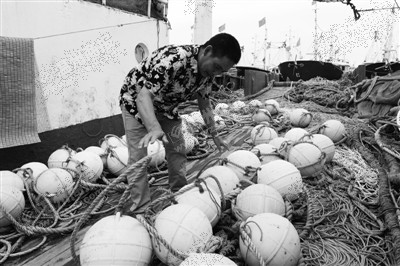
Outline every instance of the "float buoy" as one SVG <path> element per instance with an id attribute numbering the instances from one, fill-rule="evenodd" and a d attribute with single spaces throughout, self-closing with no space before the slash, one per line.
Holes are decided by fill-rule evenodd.
<path id="1" fill-rule="evenodd" d="M 260 160 L 262 165 L 275 160 L 280 160 L 282 159 L 279 153 L 278 152 L 277 148 L 270 144 L 264 144 L 259 144 L 253 147 L 251 151 L 252 152 L 258 156 Z"/>
<path id="2" fill-rule="evenodd" d="M 107 160 L 107 167 L 110 172 L 111 173 L 116 176 L 118 176 L 124 172 L 126 170 L 128 162 L 129 156 L 128 148 L 126 147 L 122 147 L 122 146 L 112 150 L 108 155 Z"/>
<path id="3" fill-rule="evenodd" d="M 306 128 L 311 122 L 313 117 L 312 113 L 311 113 L 307 110 L 303 108 L 297 108 L 293 110 L 292 109 L 289 115 L 290 117 L 291 124 L 296 127 Z"/>
<path id="4" fill-rule="evenodd" d="M 102 173 L 104 168 L 103 166 L 103 162 L 99 155 L 92 152 L 83 150 L 83 151 L 78 152 L 73 156 L 71 158 L 68 162 L 66 168 L 70 169 L 77 172 L 81 175 L 83 180 L 94 183 L 99 179 Z"/>
<path id="5" fill-rule="evenodd" d="M 321 172 L 323 168 L 326 159 L 325 157 L 325 153 L 321 151 L 319 147 L 312 143 L 308 142 L 301 142 L 297 143 L 294 143 L 289 150 L 287 154 L 286 160 L 294 165 L 300 172 L 303 177 L 313 176 Z"/>
<path id="6" fill-rule="evenodd" d="M 200 192 L 200 188 L 194 187 L 176 196 L 175 199 L 179 204 L 186 204 L 197 207 L 199 209 L 206 215 L 210 222 L 212 226 L 216 225 L 220 217 L 221 213 L 221 199 L 218 193 L 211 188 L 208 188 L 203 185 L 204 192 Z M 186 190 L 189 185 L 187 185 L 183 187 L 182 186 L 181 190 Z"/>
<path id="7" fill-rule="evenodd" d="M 270 113 L 265 109 L 258 109 L 254 115 L 252 117 L 252 121 L 253 121 L 259 124 L 259 123 L 268 122 L 268 123 L 273 121 Z"/>
<path id="8" fill-rule="evenodd" d="M 334 143 L 341 141 L 346 135 L 346 130 L 344 126 L 341 121 L 337 120 L 327 120 L 327 121 L 323 123 L 321 127 L 319 128 L 318 133 L 328 136 Z"/>
<path id="9" fill-rule="evenodd" d="M 246 104 L 242 101 L 239 100 L 234 102 L 233 103 L 230 109 L 234 112 L 239 113 L 243 112 L 246 106 Z"/>
<path id="10" fill-rule="evenodd" d="M 107 157 L 108 155 L 105 151 L 105 150 L 100 147 L 96 146 L 90 146 L 85 149 L 85 151 L 87 151 L 92 152 L 98 155 L 99 155 L 102 160 L 103 164 L 103 168 L 107 167 Z"/>
<path id="11" fill-rule="evenodd" d="M 23 211 L 25 207 L 25 200 L 23 194 L 20 189 L 12 186 L 0 186 L 0 195 L 1 201 L 0 203 L 7 213 L 11 215 L 14 218 L 18 220 Z M 7 217 L 5 213 L 0 209 L 0 228 L 10 225 L 11 221 Z"/>
<path id="12" fill-rule="evenodd" d="M 265 265 L 275 265 L 296 266 L 301 255 L 300 239 L 295 227 L 291 224 L 289 220 L 279 215 L 272 213 L 262 213 L 249 218 L 240 229 L 239 245 L 242 256 L 246 262 L 246 264 L 251 266 L 260 265 L 260 263 L 255 253 L 244 240 L 243 234 L 248 237 L 253 244 L 264 260 Z"/>
<path id="13" fill-rule="evenodd" d="M 206 178 L 211 175 L 215 177 L 218 181 L 221 187 L 223 194 L 226 195 L 233 191 L 239 183 L 239 179 L 234 171 L 230 167 L 220 165 L 216 165 L 208 168 L 199 176 L 199 179 L 203 179 L 209 188 L 213 189 L 220 197 L 222 196 L 220 189 L 216 181 L 211 177 Z"/>
<path id="14" fill-rule="evenodd" d="M 278 137 L 278 135 L 276 131 L 272 128 L 265 125 L 257 125 L 252 129 L 250 134 L 251 136 L 251 140 L 254 146 L 255 145 L 261 144 L 263 143 L 267 144 L 273 139 Z"/>
<path id="15" fill-rule="evenodd" d="M 18 175 L 13 172 L 6 170 L 2 170 L 4 171 L 0 171 L 0 187 L 3 186 L 11 186 L 23 191 L 25 190 L 24 183 L 24 182 L 21 176 Z"/>
<path id="16" fill-rule="evenodd" d="M 275 213 L 282 216 L 285 215 L 285 204 L 283 199 L 280 193 L 276 189 L 271 186 L 263 184 L 255 184 L 249 186 L 239 193 L 237 197 L 234 209 L 234 213 L 237 219 L 245 222 L 248 218 L 261 213 Z"/>
<path id="17" fill-rule="evenodd" d="M 271 115 L 275 115 L 276 114 L 280 111 L 280 107 L 279 103 L 275 100 L 273 99 L 269 99 L 264 102 L 264 106 L 266 110 L 267 109 Z"/>
<path id="18" fill-rule="evenodd" d="M 302 128 L 292 128 L 285 133 L 284 138 L 291 140 L 292 142 L 296 142 L 298 141 L 305 136 L 310 134 L 304 129 Z"/>
<path id="19" fill-rule="evenodd" d="M 61 203 L 65 201 L 70 195 L 73 189 L 74 184 L 73 177 L 69 171 L 59 168 L 50 168 L 42 173 L 38 176 L 34 183 L 34 187 L 37 193 L 45 195 L 50 196 L 50 200 L 54 203 Z"/>
<path id="20" fill-rule="evenodd" d="M 76 151 L 75 151 L 70 148 L 66 146 L 64 146 L 54 151 L 49 157 L 47 163 L 48 168 L 59 168 L 66 167 L 67 164 L 69 159 L 74 155 L 76 154 Z"/>
<path id="21" fill-rule="evenodd" d="M 214 109 L 215 113 L 219 115 L 228 116 L 230 112 L 229 109 L 229 105 L 224 103 L 218 103 L 215 107 Z"/>
<path id="22" fill-rule="evenodd" d="M 187 254 L 195 252 L 200 248 L 204 247 L 213 235 L 212 227 L 206 215 L 196 207 L 185 204 L 177 204 L 168 207 L 161 211 L 156 217 L 154 226 L 157 231 L 158 235 L 162 237 L 172 248 L 182 253 Z M 157 257 L 164 263 L 168 265 L 177 266 L 183 261 L 174 255 L 155 238 L 152 238 L 153 248 Z"/>
<path id="23" fill-rule="evenodd" d="M 155 167 L 161 165 L 165 160 L 166 152 L 162 141 L 158 140 L 157 140 L 152 143 L 149 143 L 147 147 L 147 155 L 151 157 L 151 161 L 150 161 L 149 165 Z"/>
<path id="24" fill-rule="evenodd" d="M 226 166 L 232 169 L 236 174 L 240 180 L 244 179 L 248 180 L 252 178 L 253 176 L 251 172 L 248 171 L 250 170 L 254 170 L 254 172 L 261 166 L 261 162 L 260 161 L 256 155 L 250 151 L 244 150 L 238 150 L 233 152 L 227 156 L 227 162 Z"/>
<path id="25" fill-rule="evenodd" d="M 291 163 L 287 161 L 283 160 L 276 160 L 263 165 L 257 174 L 257 183 L 261 184 L 265 184 L 271 186 L 277 190 L 283 197 L 287 197 L 289 199 L 294 199 L 298 198 L 298 194 L 302 192 L 303 188 L 303 184 L 301 174 L 299 170 Z"/>
<path id="26" fill-rule="evenodd" d="M 117 136 L 115 135 L 109 134 L 100 140 L 100 146 L 103 150 L 107 152 L 108 149 L 114 149 L 118 147 L 127 146 L 126 141 L 125 141 Z"/>
<path id="27" fill-rule="evenodd" d="M 330 162 L 333 160 L 335 152 L 335 146 L 333 142 L 328 136 L 321 134 L 313 134 L 306 138 L 305 137 L 305 141 L 309 141 L 316 145 L 320 150 L 324 152 L 326 156 L 326 163 Z"/>
<path id="28" fill-rule="evenodd" d="M 116 215 L 104 217 L 89 228 L 84 237 L 80 249 L 80 262 L 82 266 L 111 265 L 150 265 L 152 254 L 152 245 L 149 233 L 143 225 L 136 219 L 127 215 L 121 216 L 118 212 Z"/>

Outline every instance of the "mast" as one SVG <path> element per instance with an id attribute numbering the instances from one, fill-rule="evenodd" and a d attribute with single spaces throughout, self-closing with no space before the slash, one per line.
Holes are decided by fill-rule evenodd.
<path id="1" fill-rule="evenodd" d="M 264 43 L 263 47 L 264 49 L 264 60 L 263 58 L 264 64 L 264 71 L 266 68 L 266 58 L 267 42 L 267 27 L 265 22 L 264 27 L 265 25 L 265 30 Z"/>
<path id="2" fill-rule="evenodd" d="M 213 0 L 196 0 L 195 15 L 194 31 L 194 35 L 193 40 L 194 44 L 203 44 L 207 41 L 212 37 L 212 8 L 214 3 Z"/>
<path id="3" fill-rule="evenodd" d="M 317 5 L 316 1 L 313 1 L 313 2 L 315 6 L 314 12 L 315 14 L 314 22 L 315 26 L 314 31 L 314 45 L 313 50 L 314 56 L 314 60 L 317 60 L 317 52 L 318 40 L 317 27 L 318 29 L 317 24 Z"/>

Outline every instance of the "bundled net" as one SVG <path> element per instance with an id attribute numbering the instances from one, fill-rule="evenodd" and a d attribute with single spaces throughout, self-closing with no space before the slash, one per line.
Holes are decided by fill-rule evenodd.
<path id="1" fill-rule="evenodd" d="M 341 106 L 341 102 L 350 99 L 351 93 L 348 87 L 353 83 L 349 78 L 345 77 L 338 81 L 332 81 L 328 80 L 318 77 L 302 82 L 296 86 L 289 89 L 285 92 L 284 97 L 288 100 L 292 102 L 299 103 L 303 101 L 311 101 L 325 107 L 338 108 L 345 108 L 345 106 Z"/>

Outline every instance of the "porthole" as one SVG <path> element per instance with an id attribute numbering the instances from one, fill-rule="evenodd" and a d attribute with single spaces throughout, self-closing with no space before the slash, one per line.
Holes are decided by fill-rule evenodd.
<path id="1" fill-rule="evenodd" d="M 138 63 L 139 63 L 148 56 L 149 52 L 147 46 L 145 44 L 141 43 L 140 43 L 136 45 L 135 50 L 135 57 Z"/>

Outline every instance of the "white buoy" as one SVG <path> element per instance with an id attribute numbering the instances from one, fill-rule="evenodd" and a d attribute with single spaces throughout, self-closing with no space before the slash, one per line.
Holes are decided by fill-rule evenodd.
<path id="1" fill-rule="evenodd" d="M 311 113 L 307 110 L 303 108 L 296 108 L 290 112 L 290 120 L 292 125 L 296 127 L 304 128 L 308 126 L 311 122 L 313 117 L 312 113 Z"/>
<path id="2" fill-rule="evenodd" d="M 238 150 L 233 152 L 227 156 L 227 162 L 226 166 L 232 169 L 236 174 L 240 180 L 244 179 L 248 180 L 252 178 L 253 174 L 252 170 L 255 171 L 261 166 L 261 163 L 259 159 L 255 154 L 250 151 L 244 150 Z"/>
<path id="3" fill-rule="evenodd" d="M 2 170 L 4 171 L 0 171 L 0 186 L 11 186 L 23 191 L 25 190 L 24 183 L 22 177 L 21 177 L 13 172 L 6 170 Z"/>
<path id="4" fill-rule="evenodd" d="M 255 145 L 256 145 L 264 143 L 268 143 L 275 138 L 279 137 L 278 136 L 277 132 L 272 128 L 262 124 L 256 126 L 252 129 L 250 134 L 251 136 L 251 140 L 254 146 Z"/>
<path id="5" fill-rule="evenodd" d="M 250 239 L 251 242 L 264 260 L 265 265 L 278 266 L 296 266 L 301 255 L 300 239 L 295 227 L 291 224 L 289 220 L 279 215 L 272 213 L 262 213 L 249 218 L 241 229 L 241 235 L 247 235 Z M 239 245 L 241 253 L 247 265 L 252 266 L 256 266 L 260 265 L 257 257 L 254 251 L 250 248 L 250 244 L 244 242 L 243 237 L 239 237 Z"/>
<path id="6" fill-rule="evenodd" d="M 200 248 L 204 247 L 207 242 L 213 236 L 212 227 L 206 215 L 196 207 L 185 204 L 176 204 L 166 208 L 157 215 L 154 226 L 160 236 L 174 249 L 182 253 L 187 254 L 195 252 Z M 174 255 L 156 239 L 152 237 L 153 248 L 158 258 L 164 263 L 168 265 L 177 266 L 183 261 Z"/>
<path id="7" fill-rule="evenodd" d="M 236 205 L 234 208 L 234 213 L 237 219 L 244 221 L 248 218 L 261 213 L 275 213 L 282 216 L 285 214 L 285 204 L 283 199 L 280 193 L 276 189 L 271 186 L 263 184 L 255 184 L 249 186 L 239 193 L 236 199 Z"/>
<path id="8" fill-rule="evenodd" d="M 239 179 L 234 171 L 230 168 L 226 166 L 217 165 L 207 168 L 199 177 L 199 179 L 204 179 L 207 186 L 217 192 L 220 198 L 222 196 L 220 189 L 217 183 L 218 182 L 213 179 L 216 178 L 220 185 L 224 195 L 225 195 L 231 192 L 236 188 L 239 183 Z M 211 175 L 215 178 L 210 177 L 206 177 Z"/>
<path id="9" fill-rule="evenodd" d="M 69 171 L 59 168 L 50 168 L 39 175 L 36 179 L 34 183 L 35 190 L 40 194 L 46 195 L 50 196 L 50 200 L 55 203 L 62 203 L 69 197 L 72 192 L 74 184 L 73 177 Z"/>
<path id="10" fill-rule="evenodd" d="M 212 226 L 216 225 L 221 215 L 221 199 L 218 193 L 211 188 L 206 188 L 208 187 L 203 186 L 204 191 L 202 193 L 199 188 L 195 187 L 191 188 L 190 190 L 185 191 L 187 188 L 192 185 L 186 185 L 180 189 L 185 192 L 176 196 L 175 199 L 179 204 L 187 204 L 198 208 L 206 215 L 210 222 Z"/>
<path id="11" fill-rule="evenodd" d="M 12 186 L 0 186 L 0 199 L 1 199 L 0 203 L 5 210 L 14 218 L 18 220 L 23 211 L 25 207 L 25 200 L 23 194 L 20 189 Z M 0 228 L 7 226 L 11 224 L 11 222 L 3 211 L 0 211 Z"/>
<path id="12" fill-rule="evenodd" d="M 150 156 L 151 156 L 151 160 L 149 164 L 149 165 L 154 167 L 159 166 L 165 161 L 166 152 L 162 141 L 158 140 L 154 141 L 156 142 L 150 143 L 147 147 L 147 155 Z"/>
<path id="13" fill-rule="evenodd" d="M 114 149 L 108 154 L 107 161 L 107 167 L 110 172 L 111 173 L 116 176 L 118 176 L 124 172 L 127 168 L 128 161 L 129 157 L 129 152 L 127 147 L 122 147 L 122 146 Z"/>
<path id="14" fill-rule="evenodd" d="M 92 152 L 83 150 L 84 151 L 77 152 L 68 162 L 66 168 L 70 169 L 77 172 L 81 175 L 83 180 L 94 183 L 99 179 L 102 173 L 104 168 L 103 166 L 103 162 L 99 155 Z"/>
<path id="15" fill-rule="evenodd" d="M 54 151 L 49 157 L 47 163 L 48 168 L 59 168 L 66 167 L 67 164 L 69 159 L 74 155 L 76 154 L 76 151 L 75 151 L 70 148 L 66 146 L 64 146 Z"/>
<path id="16" fill-rule="evenodd" d="M 80 262 L 82 266 L 113 265 L 150 265 L 152 254 L 152 245 L 149 233 L 143 225 L 136 219 L 127 215 L 121 216 L 118 212 L 116 215 L 108 216 L 103 218 L 90 227 L 83 239 L 80 248 Z"/>
<path id="17" fill-rule="evenodd" d="M 300 171 L 291 163 L 287 161 L 283 160 L 275 160 L 263 165 L 257 174 L 257 183 L 269 185 L 275 188 L 281 195 L 287 197 L 289 200 L 298 198 L 298 194 L 303 191 L 303 183 Z"/>

